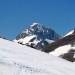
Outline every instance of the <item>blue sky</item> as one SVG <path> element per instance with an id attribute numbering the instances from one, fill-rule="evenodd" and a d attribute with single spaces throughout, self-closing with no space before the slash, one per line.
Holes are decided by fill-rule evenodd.
<path id="1" fill-rule="evenodd" d="M 50 27 L 55 30 L 58 34 L 63 35 L 64 35 L 68 32 L 75 28 L 75 0 L 0 0 L 0 36 L 6 37 L 7 39 L 11 39 L 11 40 L 13 39 L 21 32 L 34 22 L 37 22 L 43 25 L 43 26 Z"/>

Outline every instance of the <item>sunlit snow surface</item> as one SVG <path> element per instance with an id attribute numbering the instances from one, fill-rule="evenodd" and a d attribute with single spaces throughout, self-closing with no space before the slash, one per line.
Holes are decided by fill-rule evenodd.
<path id="1" fill-rule="evenodd" d="M 18 40 L 14 40 L 14 42 L 19 42 L 19 41 L 23 43 L 21 44 L 25 44 L 29 42 L 32 38 L 36 37 L 36 35 L 30 35 L 32 36 L 28 36 L 24 38 L 22 38 Z"/>
<path id="2" fill-rule="evenodd" d="M 72 48 L 70 44 L 68 45 L 61 46 L 57 48 L 53 51 L 48 54 L 51 54 L 55 56 L 59 56 L 65 54 L 63 53 L 68 53 L 71 48 Z"/>
<path id="3" fill-rule="evenodd" d="M 73 29 L 72 31 L 71 31 L 64 36 L 65 37 L 72 34 L 74 31 Z"/>
<path id="4" fill-rule="evenodd" d="M 26 46 L 21 45 L 13 42 L 1 39 L 0 40 L 0 75 L 75 75 L 75 64 L 69 62 L 60 58 L 52 56 L 43 52 L 30 48 Z"/>

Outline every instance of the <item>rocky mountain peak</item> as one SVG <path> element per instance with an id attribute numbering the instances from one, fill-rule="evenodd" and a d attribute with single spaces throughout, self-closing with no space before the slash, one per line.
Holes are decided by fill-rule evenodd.
<path id="1" fill-rule="evenodd" d="M 75 30 L 74 28 L 73 34 L 75 34 Z"/>
<path id="2" fill-rule="evenodd" d="M 40 26 L 42 25 L 38 23 L 34 23 L 31 25 L 29 26 L 32 27 L 37 26 L 35 27 Z"/>
<path id="3" fill-rule="evenodd" d="M 31 44 L 33 48 L 34 47 L 40 49 L 47 45 L 53 41 L 54 41 L 60 38 L 60 34 L 59 36 L 55 31 L 50 28 L 45 27 L 38 23 L 33 23 L 33 24 L 29 26 L 30 27 L 26 29 L 16 37 L 16 41 L 20 43 L 25 44 L 31 46 Z"/>

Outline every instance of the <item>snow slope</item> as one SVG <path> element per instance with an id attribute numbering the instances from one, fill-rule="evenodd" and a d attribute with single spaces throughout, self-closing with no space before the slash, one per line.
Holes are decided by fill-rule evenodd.
<path id="1" fill-rule="evenodd" d="M 75 52 L 75 47 L 73 47 L 69 44 L 67 45 L 61 46 L 57 48 L 53 51 L 48 54 L 51 54 L 55 56 L 59 56 L 64 54 L 69 53 L 70 50 L 74 50 Z M 73 55 L 75 56 L 75 54 Z M 74 58 L 75 58 L 75 57 L 74 57 Z"/>
<path id="2" fill-rule="evenodd" d="M 53 56 L 37 50 L 30 48 L 26 46 L 21 45 L 7 40 L 1 39 L 0 40 L 0 75 L 75 75 L 75 64 L 69 62 L 58 57 Z"/>
<path id="3" fill-rule="evenodd" d="M 27 36 L 24 38 L 22 38 L 18 40 L 14 40 L 14 42 L 21 42 L 22 44 L 26 44 L 27 43 L 32 39 L 36 37 L 36 35 L 30 35 L 32 36 Z"/>
<path id="4" fill-rule="evenodd" d="M 61 46 L 57 48 L 53 51 L 48 54 L 51 54 L 55 56 L 59 56 L 65 54 L 63 53 L 68 53 L 71 48 L 72 48 L 70 44 L 68 45 Z"/>
<path id="5" fill-rule="evenodd" d="M 58 56 L 69 61 L 74 62 L 75 62 L 75 46 L 71 46 L 71 44 L 66 45 L 62 46 L 61 46 L 55 49 L 54 51 L 48 53 L 55 56 Z"/>

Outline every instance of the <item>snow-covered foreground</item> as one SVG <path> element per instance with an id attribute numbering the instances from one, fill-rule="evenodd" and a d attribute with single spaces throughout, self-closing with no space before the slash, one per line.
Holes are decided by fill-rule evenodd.
<path id="1" fill-rule="evenodd" d="M 75 64 L 69 62 L 60 58 L 53 56 L 50 55 L 40 51 L 30 48 L 26 46 L 21 45 L 7 40 L 1 39 L 0 40 L 0 75 L 75 75 Z"/>

